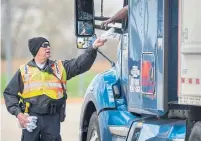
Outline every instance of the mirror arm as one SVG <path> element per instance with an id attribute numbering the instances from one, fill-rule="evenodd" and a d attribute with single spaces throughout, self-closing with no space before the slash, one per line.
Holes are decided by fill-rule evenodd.
<path id="1" fill-rule="evenodd" d="M 115 63 L 109 58 L 98 49 L 97 50 L 98 52 L 110 62 L 112 67 L 116 66 L 115 65 Z"/>
<path id="2" fill-rule="evenodd" d="M 101 0 L 101 17 L 103 17 L 103 0 Z"/>
<path id="3" fill-rule="evenodd" d="M 109 19 L 109 17 L 97 16 L 96 17 L 95 15 L 94 20 L 99 21 L 104 21 Z"/>
<path id="4" fill-rule="evenodd" d="M 102 27 L 99 25 L 95 25 L 95 29 L 103 30 L 107 31 L 108 29 L 113 28 L 109 26 L 105 28 L 106 27 Z M 119 28 L 115 27 L 115 33 L 122 34 L 123 34 L 123 32 L 121 28 Z"/>
<path id="5" fill-rule="evenodd" d="M 110 18 L 111 17 L 104 17 L 102 16 L 98 17 L 100 16 L 96 16 L 95 15 L 94 20 L 99 21 L 104 21 Z M 115 23 L 122 23 L 122 22 L 121 18 L 120 20 L 116 20 Z"/>

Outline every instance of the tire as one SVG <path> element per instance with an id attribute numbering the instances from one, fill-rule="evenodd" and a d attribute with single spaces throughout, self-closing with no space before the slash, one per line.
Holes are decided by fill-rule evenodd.
<path id="1" fill-rule="evenodd" d="M 100 136 L 100 132 L 98 120 L 98 114 L 97 116 L 96 112 L 94 112 L 91 117 L 90 119 L 87 135 L 87 141 L 101 141 Z"/>
<path id="2" fill-rule="evenodd" d="M 189 136 L 189 141 L 201 141 L 201 133 L 200 135 L 201 131 L 201 121 L 199 121 L 195 123 L 192 129 L 190 137 Z"/>

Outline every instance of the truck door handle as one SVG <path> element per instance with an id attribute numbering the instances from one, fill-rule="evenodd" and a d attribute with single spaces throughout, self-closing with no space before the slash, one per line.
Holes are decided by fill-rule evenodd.
<path id="1" fill-rule="evenodd" d="M 150 81 L 154 81 L 154 68 L 152 66 L 149 72 L 149 75 Z"/>

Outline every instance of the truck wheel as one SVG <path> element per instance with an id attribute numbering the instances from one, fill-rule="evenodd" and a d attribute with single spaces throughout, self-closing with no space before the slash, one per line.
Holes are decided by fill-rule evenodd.
<path id="1" fill-rule="evenodd" d="M 201 130 L 201 121 L 199 121 L 195 123 L 192 129 L 191 134 L 189 138 L 189 141 L 201 141 L 201 134 L 200 136 Z"/>
<path id="2" fill-rule="evenodd" d="M 96 113 L 97 112 L 94 112 L 91 117 L 89 124 L 87 136 L 87 141 L 100 141 L 100 133 L 99 128 L 98 117 Z"/>

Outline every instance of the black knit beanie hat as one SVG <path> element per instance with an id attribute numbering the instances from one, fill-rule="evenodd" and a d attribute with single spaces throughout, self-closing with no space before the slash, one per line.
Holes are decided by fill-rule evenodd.
<path id="1" fill-rule="evenodd" d="M 45 38 L 41 37 L 34 37 L 36 38 L 32 38 L 28 40 L 28 46 L 31 53 L 34 57 L 35 57 L 42 44 L 45 42 L 49 42 L 48 43 L 50 42 Z"/>

